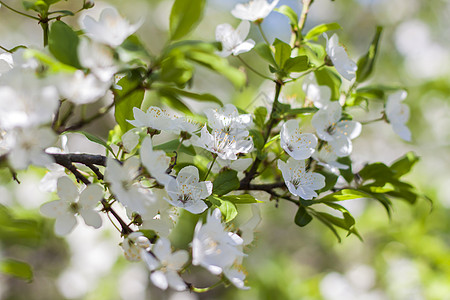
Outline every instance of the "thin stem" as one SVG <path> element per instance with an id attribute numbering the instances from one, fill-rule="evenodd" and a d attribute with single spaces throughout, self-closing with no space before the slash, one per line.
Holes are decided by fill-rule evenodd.
<path id="1" fill-rule="evenodd" d="M 1 4 L 12 11 L 23 16 L 36 20 L 40 21 L 40 18 L 30 15 L 27 14 L 19 11 L 11 7 L 4 3 L 4 1 L 0 1 L 0 5 Z"/>
<path id="2" fill-rule="evenodd" d="M 271 45 L 270 44 L 263 30 L 260 22 L 258 22 L 256 23 L 258 27 L 262 37 L 263 37 L 264 40 L 267 45 Z"/>
<path id="3" fill-rule="evenodd" d="M 213 159 L 211 164 L 205 176 L 203 181 L 206 181 L 207 178 L 212 169 L 217 157 L 217 154 L 211 154 L 213 155 Z"/>
<path id="4" fill-rule="evenodd" d="M 276 117 L 275 119 L 275 114 L 277 110 L 278 102 L 283 82 L 279 81 L 276 81 L 276 87 L 274 100 L 272 108 L 269 119 L 267 123 L 267 128 L 266 132 L 264 136 L 264 143 L 265 145 L 271 134 L 272 128 L 277 122 Z M 240 182 L 243 189 L 249 185 L 251 181 L 255 176 L 258 168 L 262 160 L 258 158 L 256 158 L 252 165 L 251 169 L 247 172 L 244 178 Z"/>
<path id="5" fill-rule="evenodd" d="M 385 120 L 385 116 L 384 115 L 379 118 L 372 120 L 361 122 L 359 122 L 363 125 L 364 125 L 372 123 L 379 121 L 383 121 Z"/>
<path id="6" fill-rule="evenodd" d="M 5 48 L 0 45 L 0 49 L 1 49 L 7 52 L 12 53 L 11 51 Z"/>
<path id="7" fill-rule="evenodd" d="M 308 12 L 309 12 L 310 5 L 312 4 L 313 0 L 304 0 L 302 1 L 303 5 L 301 15 L 298 24 L 298 33 L 299 41 L 302 40 L 302 30 L 305 24 Z"/>
<path id="8" fill-rule="evenodd" d="M 43 32 L 43 42 L 45 48 L 48 44 L 48 37 L 49 31 L 48 20 L 44 21 L 46 22 L 41 22 L 40 24 L 42 28 Z"/>
<path id="9" fill-rule="evenodd" d="M 256 74 L 265 79 L 267 79 L 273 81 L 275 80 L 261 73 L 253 68 L 244 61 L 240 56 L 236 56 L 247 68 Z"/>

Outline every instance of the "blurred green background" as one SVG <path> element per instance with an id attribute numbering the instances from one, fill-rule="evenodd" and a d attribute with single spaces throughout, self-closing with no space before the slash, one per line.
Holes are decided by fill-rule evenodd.
<path id="1" fill-rule="evenodd" d="M 411 107 L 410 127 L 413 133 L 413 143 L 403 143 L 392 131 L 388 124 L 365 125 L 362 135 L 355 141 L 352 157 L 356 162 L 356 170 L 365 163 L 379 161 L 390 163 L 408 151 L 414 150 L 421 158 L 408 179 L 433 200 L 433 205 L 423 200 L 412 206 L 400 201 L 395 202 L 391 220 L 381 205 L 360 199 L 344 203 L 357 219 L 357 227 L 365 242 L 360 242 L 354 235 L 346 238 L 339 244 L 329 230 L 315 221 L 301 229 L 293 223 L 295 212 L 290 203 L 268 203 L 262 206 L 263 221 L 257 229 L 256 238 L 244 263 L 248 273 L 249 291 L 220 287 L 204 294 L 162 292 L 150 285 L 144 264 L 125 262 L 118 244 L 121 240 L 109 225 L 100 231 L 80 226 L 64 240 L 54 236 L 52 223 L 38 214 L 38 206 L 55 197 L 38 191 L 39 180 L 45 172 L 37 169 L 19 175 L 21 185 L 11 182 L 9 171 L 0 171 L 0 203 L 14 207 L 14 215 L 0 211 L 0 256 L 25 261 L 32 266 L 35 275 L 32 283 L 0 274 L 0 299 L 134 299 L 187 299 L 371 299 L 450 299 L 450 151 L 450 2 L 446 0 L 314 0 L 306 25 L 306 30 L 320 23 L 338 22 L 344 29 L 337 32 L 351 57 L 355 60 L 366 52 L 378 24 L 384 27 L 377 64 L 371 83 L 404 87 L 409 93 L 406 103 Z M 143 17 L 145 21 L 138 34 L 153 53 L 158 53 L 166 42 L 171 1 L 145 0 L 120 1 L 96 2 L 93 14 L 109 4 L 117 7 L 123 16 L 134 22 Z M 249 88 L 237 92 L 221 78 L 199 69 L 194 82 L 196 89 L 213 93 L 226 102 L 232 101 L 244 109 L 258 99 L 261 90 L 270 91 L 272 87 L 249 72 Z M 41 33 L 38 25 L 0 8 L 0 44 L 8 49 L 22 43 L 28 46 L 41 45 Z M 235 26 L 240 22 L 231 16 L 230 11 L 238 0 L 209 0 L 203 21 L 192 35 L 193 39 L 214 40 L 214 29 L 219 24 L 228 22 Z M 271 41 L 275 36 L 288 42 L 290 33 L 287 17 L 274 12 L 261 25 Z M 69 140 L 70 151 L 102 151 L 75 134 Z M 106 121 L 95 123 L 89 130 L 105 137 L 113 125 L 113 117 Z M 213 283 L 206 271 L 199 270 L 199 275 L 187 274 L 187 278 L 200 284 Z M 242 55 L 247 62 L 263 72 L 269 72 L 252 53 Z M 300 12 L 300 0 L 281 0 L 279 5 L 286 4 Z M 79 7 L 83 1 L 71 0 L 60 5 L 61 9 Z M 301 83 L 288 88 L 290 95 L 301 95 Z M 64 20 L 78 28 L 77 17 L 69 17 Z M 253 27 L 250 37 L 257 41 L 262 39 Z M 10 230 L 7 225 L 13 222 L 20 229 Z M 19 1 L 6 1 L 13 6 L 20 7 Z M 193 107 L 199 113 L 203 107 Z M 238 66 L 238 60 L 229 59 Z"/>

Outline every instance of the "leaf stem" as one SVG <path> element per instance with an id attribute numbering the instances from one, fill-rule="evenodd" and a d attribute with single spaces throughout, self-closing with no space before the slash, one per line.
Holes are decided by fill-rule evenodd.
<path id="1" fill-rule="evenodd" d="M 258 71 L 253 68 L 245 62 L 242 58 L 243 57 L 237 56 L 236 56 L 247 68 L 256 74 L 265 79 L 267 79 L 273 81 L 275 80 L 271 78 L 265 75 L 264 75 Z"/>
<path id="2" fill-rule="evenodd" d="M 302 4 L 303 3 L 301 15 L 298 24 L 298 38 L 299 42 L 303 39 L 302 32 L 302 30 L 304 26 L 306 21 L 307 15 L 309 11 L 310 6 L 314 0 L 302 0 Z"/>
<path id="3" fill-rule="evenodd" d="M 262 37 L 263 37 L 264 40 L 266 44 L 270 46 L 270 44 L 262 28 L 261 22 L 257 22 L 256 25 L 257 23 L 257 27 L 258 27 Z"/>
<path id="4" fill-rule="evenodd" d="M 40 21 L 40 18 L 24 13 L 17 10 L 11 7 L 4 3 L 5 2 L 0 0 L 0 4 L 1 4 L 10 10 L 16 13 L 29 18 Z"/>
<path id="5" fill-rule="evenodd" d="M 208 176 L 211 171 L 214 164 L 216 162 L 217 154 L 213 153 L 212 156 L 213 154 L 213 159 L 211 164 L 205 176 L 203 181 L 207 181 L 206 180 Z"/>

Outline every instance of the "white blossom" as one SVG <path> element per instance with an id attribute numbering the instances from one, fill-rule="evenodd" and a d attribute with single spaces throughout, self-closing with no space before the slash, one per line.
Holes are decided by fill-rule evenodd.
<path id="1" fill-rule="evenodd" d="M 152 177 L 161 185 L 165 185 L 173 178 L 165 172 L 169 167 L 171 159 L 169 158 L 163 150 L 153 150 L 152 141 L 150 137 L 147 137 L 143 140 L 140 151 L 140 155 L 142 163 L 149 172 Z"/>
<path id="2" fill-rule="evenodd" d="M 146 202 L 147 208 L 145 213 L 140 214 L 142 221 L 141 229 L 147 229 L 155 231 L 156 234 L 161 237 L 168 237 L 171 231 L 174 227 L 178 219 L 178 208 L 171 205 L 165 200 L 168 196 L 166 189 L 152 189 L 152 201 Z"/>
<path id="3" fill-rule="evenodd" d="M 225 104 L 222 108 L 216 109 L 208 109 L 204 111 L 208 119 L 208 123 L 210 127 L 214 129 L 226 132 L 230 132 L 236 129 L 244 129 L 249 127 L 252 122 L 252 118 L 251 114 L 244 114 L 240 115 L 236 107 L 232 104 Z"/>
<path id="4" fill-rule="evenodd" d="M 318 85 L 314 74 L 310 74 L 304 79 L 302 87 L 304 92 L 306 96 L 306 100 L 312 101 L 315 107 L 322 108 L 330 104 L 331 94 L 331 90 L 328 86 L 322 85 Z"/>
<path id="5" fill-rule="evenodd" d="M 357 67 L 356 63 L 350 59 L 343 46 L 339 46 L 339 39 L 337 35 L 333 34 L 329 40 L 327 35 L 325 33 L 326 42 L 326 51 L 337 71 L 346 79 L 350 81 L 354 79 L 356 75 Z"/>
<path id="6" fill-rule="evenodd" d="M 116 198 L 120 202 L 131 212 L 146 213 L 146 202 L 150 201 L 148 193 L 140 187 L 138 183 L 134 183 L 134 181 L 138 175 L 140 166 L 138 157 L 133 156 L 125 161 L 122 165 L 114 159 L 110 158 L 107 159 L 107 165 L 105 171 L 105 181 L 109 182 L 111 192 Z"/>
<path id="7" fill-rule="evenodd" d="M 145 112 L 135 106 L 133 109 L 134 120 L 126 120 L 131 124 L 136 127 L 146 127 L 158 130 L 166 130 L 170 131 L 175 129 L 176 127 L 172 118 L 167 112 L 167 111 L 155 106 L 151 106 Z"/>
<path id="8" fill-rule="evenodd" d="M 179 250 L 172 253 L 170 241 L 166 238 L 159 238 L 155 245 L 151 249 L 152 253 L 146 253 L 144 258 L 151 272 L 150 278 L 153 284 L 159 288 L 164 290 L 169 287 L 178 291 L 182 291 L 187 288 L 186 284 L 180 276 L 178 272 L 182 269 L 183 265 L 185 265 L 189 258 L 188 252 L 185 250 Z"/>
<path id="9" fill-rule="evenodd" d="M 209 208 L 203 200 L 211 195 L 213 186 L 211 181 L 205 181 L 199 182 L 199 176 L 198 169 L 193 166 L 187 166 L 180 170 L 176 179 L 172 178 L 166 183 L 165 188 L 170 198 L 166 198 L 169 203 L 177 207 L 183 208 L 194 214 L 198 214 Z"/>
<path id="10" fill-rule="evenodd" d="M 339 175 L 339 169 L 348 169 L 348 166 L 340 163 L 336 161 L 338 157 L 336 154 L 336 150 L 334 150 L 332 145 L 328 143 L 324 143 L 320 149 L 320 150 L 314 152 L 312 156 L 317 162 L 318 160 L 318 164 L 328 168 L 334 173 Z"/>
<path id="11" fill-rule="evenodd" d="M 232 267 L 236 260 L 244 255 L 241 248 L 243 241 L 239 235 L 226 230 L 224 225 L 221 221 L 221 213 L 219 209 L 215 209 L 212 213 L 208 215 L 206 223 L 203 224 L 200 222 L 196 224 L 192 246 L 193 265 L 199 265 L 205 268 L 213 274 L 218 275 L 222 273 L 225 268 Z"/>
<path id="12" fill-rule="evenodd" d="M 236 30 L 229 24 L 221 24 L 216 27 L 216 31 L 215 33 L 217 41 L 221 42 L 222 46 L 222 51 L 218 53 L 221 57 L 226 57 L 232 54 L 236 56 L 242 53 L 248 52 L 255 46 L 255 42 L 251 39 L 245 40 L 249 33 L 250 29 L 250 23 L 247 21 L 242 21 Z"/>
<path id="13" fill-rule="evenodd" d="M 57 90 L 46 81 L 42 79 L 37 78 L 32 70 L 19 68 L 14 69 L 0 77 L 0 128 L 6 130 L 18 127 L 24 127 L 37 126 L 51 122 L 54 112 L 57 108 L 59 99 Z"/>
<path id="14" fill-rule="evenodd" d="M 106 94 L 111 85 L 111 83 L 100 81 L 95 75 L 91 74 L 84 74 L 84 72 L 78 69 L 75 73 L 68 75 L 64 75 L 60 74 L 56 77 L 58 89 L 62 97 L 65 98 L 73 103 L 78 105 L 91 103 L 97 101 Z"/>
<path id="15" fill-rule="evenodd" d="M 88 68 L 97 78 L 106 83 L 112 84 L 113 77 L 119 70 L 114 58 L 114 53 L 112 49 L 105 45 L 89 40 L 85 38 L 81 38 L 77 50 L 80 63 L 83 67 Z"/>
<path id="16" fill-rule="evenodd" d="M 252 139 L 249 135 L 248 131 L 244 130 L 233 130 L 231 133 L 219 130 L 214 130 L 210 134 L 205 125 L 201 131 L 200 137 L 194 135 L 191 139 L 193 145 L 203 148 L 217 155 L 222 159 L 227 160 L 235 160 L 239 157 L 237 155 L 241 153 L 243 154 L 248 153 L 253 149 L 253 143 Z"/>
<path id="17" fill-rule="evenodd" d="M 401 90 L 390 95 L 387 100 L 385 112 L 386 116 L 390 123 L 395 133 L 400 136 L 403 140 L 407 141 L 411 141 L 411 133 L 409 129 L 406 125 L 409 119 L 410 115 L 410 111 L 408 106 L 402 102 L 407 96 L 407 91 Z"/>
<path id="18" fill-rule="evenodd" d="M 99 228 L 103 223 L 98 211 L 94 210 L 97 204 L 103 197 L 103 189 L 97 185 L 90 185 L 80 192 L 77 187 L 69 177 L 62 177 L 58 179 L 57 188 L 57 193 L 61 200 L 58 200 L 46 203 L 41 206 L 41 212 L 46 216 L 56 218 L 55 227 L 55 233 L 62 236 L 71 232 L 77 223 L 76 215 L 80 215 L 86 224 L 95 228 Z"/>
<path id="19" fill-rule="evenodd" d="M 43 128 L 32 127 L 30 128 L 19 128 L 8 132 L 5 138 L 9 150 L 8 159 L 12 167 L 17 170 L 25 169 L 31 164 L 39 166 L 46 166 L 54 162 L 53 158 L 43 151 L 56 142 L 56 136 L 51 129 L 43 127 Z"/>
<path id="20" fill-rule="evenodd" d="M 277 4 L 278 4 L 279 0 L 273 0 L 270 4 L 265 0 L 252 0 L 245 4 L 240 4 L 242 3 L 237 4 L 231 12 L 234 17 L 244 20 L 248 20 L 253 22 L 255 21 L 259 21 L 265 18 L 270 14 Z"/>
<path id="21" fill-rule="evenodd" d="M 339 103 L 334 101 L 325 107 L 316 112 L 312 119 L 311 123 L 315 127 L 318 137 L 323 140 L 328 142 L 332 147 L 338 157 L 348 156 L 352 151 L 352 145 L 351 140 L 359 136 L 362 127 L 360 123 L 355 121 L 344 120 L 340 121 L 342 114 L 342 108 Z"/>
<path id="22" fill-rule="evenodd" d="M 303 160 L 309 158 L 313 153 L 317 144 L 317 138 L 314 134 L 308 133 L 301 133 L 299 126 L 298 120 L 291 119 L 293 120 L 289 120 L 283 124 L 280 134 L 280 143 L 282 148 L 292 157 L 297 160 Z"/>
<path id="23" fill-rule="evenodd" d="M 83 18 L 80 24 L 82 28 L 90 38 L 100 43 L 108 45 L 112 47 L 116 47 L 122 44 L 126 38 L 132 34 L 140 27 L 141 23 L 131 25 L 128 21 L 121 17 L 116 9 L 112 7 L 109 7 L 102 10 L 98 21 L 87 15 Z"/>
<path id="24" fill-rule="evenodd" d="M 142 232 L 132 232 L 124 238 L 123 242 L 120 244 L 124 252 L 124 255 L 126 259 L 133 262 L 140 261 L 142 257 L 146 255 L 146 251 L 151 245 L 150 241 L 144 236 Z"/>
<path id="25" fill-rule="evenodd" d="M 306 200 L 310 200 L 317 196 L 315 190 L 319 190 L 325 186 L 325 177 L 320 174 L 312 172 L 306 172 L 305 160 L 296 160 L 290 157 L 287 162 L 283 162 L 282 160 L 278 160 L 278 167 L 281 171 L 287 187 L 290 192 L 294 195 L 298 196 Z"/>

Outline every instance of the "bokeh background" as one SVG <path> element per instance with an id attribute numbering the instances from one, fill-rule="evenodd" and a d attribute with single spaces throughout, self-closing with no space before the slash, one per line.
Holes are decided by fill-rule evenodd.
<path id="1" fill-rule="evenodd" d="M 450 98 L 450 2 L 446 0 L 314 0 L 306 25 L 306 30 L 320 23 L 338 22 L 344 29 L 337 32 L 351 57 L 355 60 L 366 52 L 377 25 L 384 26 L 380 50 L 374 75 L 369 83 L 403 87 L 408 91 L 407 103 L 411 108 L 410 127 L 413 133 L 413 143 L 405 143 L 394 134 L 388 124 L 365 125 L 362 135 L 354 141 L 353 157 L 357 169 L 367 162 L 380 161 L 390 163 L 408 151 L 413 151 L 422 158 L 407 179 L 434 201 L 421 200 L 414 205 L 395 200 L 391 220 L 379 204 L 360 200 L 346 201 L 345 205 L 354 214 L 363 242 L 351 235 L 339 243 L 328 229 L 314 221 L 302 229 L 293 223 L 295 211 L 290 203 L 268 203 L 262 206 L 263 221 L 257 229 L 256 239 L 244 263 L 248 273 L 249 291 L 220 287 L 204 294 L 162 292 L 150 285 L 146 268 L 143 264 L 126 262 L 117 244 L 121 241 L 110 224 L 97 231 L 80 225 L 65 239 L 54 237 L 52 221 L 40 216 L 38 209 L 41 204 L 57 196 L 39 191 L 39 182 L 46 170 L 36 169 L 19 174 L 21 185 L 11 182 L 9 171 L 0 171 L 0 203 L 14 207 L 14 214 L 0 213 L 0 256 L 29 262 L 34 269 L 34 279 L 30 283 L 0 274 L 0 299 L 91 299 L 100 300 L 187 299 L 323 299 L 330 300 L 353 299 L 437 299 L 450 299 Z M 110 5 L 117 7 L 123 16 L 134 22 L 145 20 L 138 34 L 151 52 L 158 53 L 166 42 L 171 0 L 98 1 L 89 13 L 96 15 L 101 8 Z M 249 72 L 249 87 L 238 92 L 220 77 L 199 68 L 193 85 L 196 90 L 212 92 L 225 102 L 232 102 L 243 108 L 251 107 L 271 86 Z M 0 7 L 0 44 L 8 49 L 19 44 L 41 46 L 40 26 Z M 209 0 L 203 21 L 190 38 L 214 41 L 214 28 L 225 21 L 236 26 L 239 22 L 229 13 L 238 0 Z M 288 42 L 290 33 L 287 17 L 274 12 L 261 25 L 271 41 L 275 36 Z M 104 152 L 79 134 L 69 134 L 68 150 L 98 153 Z M 86 129 L 105 138 L 115 122 L 111 116 L 96 123 Z M 261 60 L 251 53 L 242 55 L 247 62 L 262 72 L 268 72 Z M 302 98 L 301 84 L 289 86 L 286 96 Z M 63 9 L 81 7 L 82 0 L 71 0 L 58 5 Z M 286 4 L 300 12 L 300 0 L 281 0 L 279 5 Z M 206 284 L 210 281 L 208 272 L 200 272 L 194 281 Z M 65 21 L 78 28 L 78 17 L 67 17 Z M 253 28 L 250 35 L 255 41 L 262 41 L 258 31 Z M 4 226 L 13 221 L 21 230 L 10 231 Z M 20 0 L 6 2 L 20 9 Z M 192 105 L 194 111 L 201 112 L 202 108 Z M 371 117 L 362 114 L 361 122 Z M 371 103 L 375 108 L 382 103 Z M 237 66 L 238 60 L 230 58 Z"/>

